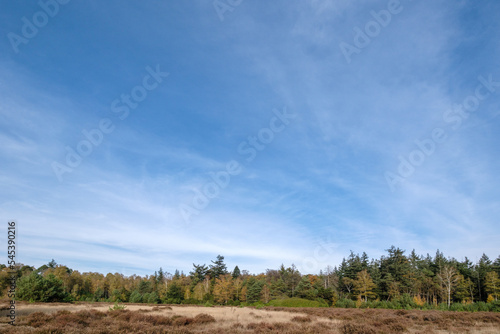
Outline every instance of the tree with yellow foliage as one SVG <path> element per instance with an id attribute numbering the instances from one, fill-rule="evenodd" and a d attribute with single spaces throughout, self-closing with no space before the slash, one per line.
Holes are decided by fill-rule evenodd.
<path id="1" fill-rule="evenodd" d="M 357 273 L 357 279 L 353 281 L 354 287 L 354 289 L 358 294 L 361 298 L 364 298 L 364 301 L 367 302 L 368 298 L 372 298 L 376 297 L 376 295 L 373 291 L 376 287 L 376 286 L 366 269 Z"/>
<path id="2" fill-rule="evenodd" d="M 494 299 L 496 302 L 498 299 L 498 297 L 500 293 L 500 281 L 498 273 L 494 271 L 491 271 L 486 274 L 485 280 L 485 284 L 486 292 L 491 295 Z"/>
<path id="3" fill-rule="evenodd" d="M 234 293 L 234 289 L 232 277 L 229 273 L 218 277 L 215 282 L 213 293 L 215 301 L 221 303 L 227 304 L 228 301 L 233 300 Z"/>

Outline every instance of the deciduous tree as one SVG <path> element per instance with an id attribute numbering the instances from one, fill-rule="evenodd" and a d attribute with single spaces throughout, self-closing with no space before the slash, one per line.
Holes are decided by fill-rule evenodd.
<path id="1" fill-rule="evenodd" d="M 450 265 L 444 265 L 440 272 L 437 276 L 441 284 L 446 296 L 448 308 L 450 307 L 451 301 L 451 296 L 454 289 L 459 279 L 456 269 Z"/>
<path id="2" fill-rule="evenodd" d="M 223 275 L 216 279 L 213 292 L 214 298 L 216 302 L 227 304 L 228 301 L 233 300 L 234 293 L 234 289 L 232 277 L 229 273 L 225 275 Z"/>
<path id="3" fill-rule="evenodd" d="M 372 279 L 368 273 L 366 269 L 364 270 L 363 270 L 357 274 L 357 279 L 353 282 L 355 291 L 363 298 L 366 303 L 369 299 L 367 298 L 372 298 L 376 297 L 376 295 L 373 291 L 376 287 Z"/>

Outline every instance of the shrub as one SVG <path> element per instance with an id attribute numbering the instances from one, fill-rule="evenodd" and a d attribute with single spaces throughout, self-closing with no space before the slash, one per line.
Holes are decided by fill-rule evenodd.
<path id="1" fill-rule="evenodd" d="M 203 313 L 199 314 L 197 314 L 194 318 L 193 324 L 194 323 L 200 324 L 211 323 L 216 322 L 216 320 L 213 316 Z"/>
<path id="2" fill-rule="evenodd" d="M 323 303 L 318 302 L 320 301 L 314 300 L 310 300 L 299 298 L 297 298 L 293 297 L 295 298 L 276 299 L 271 301 L 266 305 L 277 307 L 328 307 L 328 305 L 323 299 Z"/>
<path id="3" fill-rule="evenodd" d="M 500 312 L 500 300 L 496 300 L 498 301 L 493 301 L 490 305 L 490 311 L 496 312 Z"/>
<path id="4" fill-rule="evenodd" d="M 172 324 L 176 326 L 185 326 L 189 324 L 194 320 L 191 318 L 180 316 L 177 317 L 173 317 L 172 320 Z"/>
<path id="5" fill-rule="evenodd" d="M 127 307 L 124 305 L 119 305 L 118 302 L 115 302 L 113 307 L 109 307 L 109 311 L 123 310 Z"/>
<path id="6" fill-rule="evenodd" d="M 372 326 L 369 326 L 365 324 L 347 323 L 340 328 L 340 332 L 343 334 L 375 334 L 376 332 L 373 328 Z"/>
<path id="7" fill-rule="evenodd" d="M 490 308 L 488 304 L 484 302 L 481 301 L 474 304 L 476 308 L 477 311 L 481 311 L 486 312 L 490 311 Z"/>
<path id="8" fill-rule="evenodd" d="M 293 321 L 303 323 L 307 323 L 312 321 L 312 318 L 309 316 L 296 316 L 291 319 L 291 321 Z"/>
<path id="9" fill-rule="evenodd" d="M 51 316 L 42 312 L 35 312 L 29 315 L 28 314 L 26 321 L 29 326 L 36 327 L 34 328 L 39 327 L 52 320 Z"/>
<path id="10" fill-rule="evenodd" d="M 339 299 L 335 305 L 336 307 L 343 308 L 354 308 L 356 307 L 356 303 L 352 300 L 348 299 Z"/>
<path id="11" fill-rule="evenodd" d="M 465 307 L 463 306 L 466 306 L 460 303 L 452 303 L 449 310 L 454 311 L 465 311 Z"/>
<path id="12" fill-rule="evenodd" d="M 402 308 L 409 309 L 416 308 L 417 306 L 417 304 L 415 304 L 414 300 L 409 293 L 404 293 L 399 299 L 399 304 L 400 304 Z"/>

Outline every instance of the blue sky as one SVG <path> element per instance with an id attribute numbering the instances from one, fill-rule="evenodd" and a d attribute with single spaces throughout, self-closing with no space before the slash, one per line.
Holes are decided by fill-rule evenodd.
<path id="1" fill-rule="evenodd" d="M 496 1 L 323 1 L 146 1 L 140 2 L 43 0 L 39 2 L 2 2 L 0 53 L 0 218 L 18 222 L 18 262 L 39 266 L 53 259 L 78 270 L 146 275 L 158 269 L 190 271 L 192 263 L 208 263 L 221 253 L 231 270 L 235 265 L 254 273 L 294 263 L 303 273 L 315 273 L 328 265 L 337 265 L 351 250 L 379 258 L 392 245 L 424 254 L 440 250 L 450 257 L 478 259 L 484 253 L 495 259 L 499 254 L 500 122 L 499 20 L 500 4 Z"/>

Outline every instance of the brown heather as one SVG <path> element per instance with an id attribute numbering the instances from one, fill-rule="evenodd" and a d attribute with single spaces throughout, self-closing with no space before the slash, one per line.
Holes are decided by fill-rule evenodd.
<path id="1" fill-rule="evenodd" d="M 500 333 L 500 313 L 479 312 L 475 313 L 438 311 L 369 309 L 313 308 L 285 308 L 267 307 L 262 309 L 230 307 L 201 307 L 195 306 L 126 304 L 126 310 L 109 310 L 110 304 L 101 303 L 89 304 L 37 304 L 20 303 L 17 308 L 18 314 L 15 327 L 8 325 L 4 309 L 1 315 L 0 333 L 54 333 L 97 333 L 148 333 L 152 334 L 169 333 L 187 334 L 204 333 L 211 334 L 234 333 L 252 333 L 315 334 L 329 333 L 350 334 L 390 334 L 403 333 L 428 334 L 454 333 L 487 334 Z"/>

